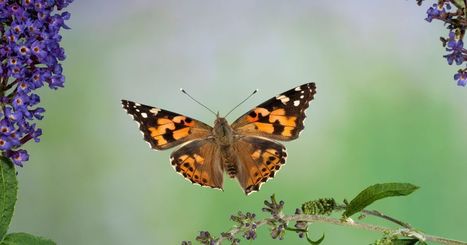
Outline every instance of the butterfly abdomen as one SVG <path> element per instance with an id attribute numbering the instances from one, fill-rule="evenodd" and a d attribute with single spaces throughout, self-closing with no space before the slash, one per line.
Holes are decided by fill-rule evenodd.
<path id="1" fill-rule="evenodd" d="M 235 178 L 238 172 L 237 166 L 234 164 L 228 164 L 226 170 L 226 171 L 230 178 Z"/>

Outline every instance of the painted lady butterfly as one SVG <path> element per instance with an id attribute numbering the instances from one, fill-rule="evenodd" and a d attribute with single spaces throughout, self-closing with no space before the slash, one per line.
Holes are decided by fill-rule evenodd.
<path id="1" fill-rule="evenodd" d="M 263 183 L 272 178 L 285 162 L 287 155 L 285 147 L 276 141 L 288 141 L 296 139 L 304 127 L 305 112 L 316 91 L 315 83 L 308 83 L 287 91 L 270 99 L 247 112 L 230 125 L 225 118 L 217 116 L 213 127 L 195 119 L 162 109 L 140 104 L 122 99 L 122 106 L 137 123 L 145 139 L 150 145 L 152 149 L 163 150 L 184 144 L 170 155 L 170 161 L 175 170 L 193 183 L 222 190 L 224 170 L 232 178 L 236 177 L 247 195 L 258 190 Z"/>

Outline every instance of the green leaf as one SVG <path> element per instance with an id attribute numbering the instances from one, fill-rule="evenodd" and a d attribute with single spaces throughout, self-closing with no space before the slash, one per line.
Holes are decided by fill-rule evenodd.
<path id="1" fill-rule="evenodd" d="M 349 217 L 358 212 L 359 212 L 369 205 L 376 201 L 387 197 L 398 196 L 403 196 L 411 194 L 414 191 L 420 187 L 407 183 L 385 183 L 383 184 L 376 184 L 371 186 L 367 188 L 361 192 L 346 206 L 346 210 L 343 214 L 344 217 Z"/>
<path id="2" fill-rule="evenodd" d="M 20 232 L 21 233 L 12 233 L 8 234 L 0 244 L 1 245 L 56 245 L 56 243 L 51 240 L 29 234 Z"/>
<path id="3" fill-rule="evenodd" d="M 463 0 L 453 0 L 452 2 L 458 9 L 462 9 L 465 8 L 465 4 Z"/>
<path id="4" fill-rule="evenodd" d="M 320 239 L 319 239 L 315 241 L 314 241 L 309 238 L 308 233 L 304 233 L 306 234 L 306 238 L 309 243 L 314 245 L 318 245 L 324 240 L 325 236 L 324 232 L 322 236 Z"/>
<path id="5" fill-rule="evenodd" d="M 13 163 L 8 159 L 4 157 L 0 157 L 0 240 L 4 237 L 8 229 L 13 213 L 17 197 L 17 182 L 15 169 Z"/>
<path id="6" fill-rule="evenodd" d="M 418 239 L 396 239 L 394 240 L 393 240 L 391 245 L 414 245 L 418 243 L 416 242 L 420 242 L 419 241 Z"/>

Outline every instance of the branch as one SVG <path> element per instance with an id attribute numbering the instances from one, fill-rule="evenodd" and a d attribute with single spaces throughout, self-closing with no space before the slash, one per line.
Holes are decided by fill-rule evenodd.
<path id="1" fill-rule="evenodd" d="M 365 209 L 360 212 L 366 215 L 369 215 L 384 219 L 394 223 L 405 228 L 409 229 L 413 229 L 413 227 L 409 224 L 405 222 L 401 221 L 397 219 L 386 215 L 376 210 L 367 210 Z M 335 210 L 344 210 L 346 209 L 346 205 L 338 205 Z"/>
<path id="2" fill-rule="evenodd" d="M 283 214 L 284 201 L 277 202 L 273 194 L 270 201 L 264 201 L 265 206 L 262 211 L 269 213 L 269 217 L 263 219 L 257 220 L 255 214 L 250 212 L 244 213 L 240 212 L 236 215 L 231 215 L 231 220 L 237 223 L 236 225 L 226 232 L 222 232 L 220 237 L 216 238 L 212 237 L 210 233 L 206 231 L 202 231 L 196 240 L 204 244 L 212 244 L 219 245 L 227 241 L 233 244 L 239 244 L 241 236 L 247 240 L 254 240 L 256 237 L 256 230 L 265 225 L 270 226 L 272 239 L 283 240 L 286 231 L 298 233 L 300 238 L 306 238 L 309 243 L 317 245 L 324 239 L 324 235 L 316 241 L 311 240 L 308 236 L 308 228 L 310 224 L 317 223 L 324 223 L 354 228 L 383 234 L 383 238 L 374 244 L 381 244 L 380 241 L 387 242 L 409 241 L 412 244 L 427 244 L 424 242 L 432 242 L 440 244 L 455 245 L 467 245 L 467 242 L 460 241 L 432 235 L 421 232 L 417 230 L 407 223 L 376 210 L 369 210 L 363 209 L 364 205 L 368 205 L 379 199 L 395 196 L 407 195 L 413 192 L 418 187 L 405 183 L 388 183 L 384 184 L 378 184 L 368 187 L 350 202 L 344 201 L 344 204 L 337 205 L 334 199 L 330 198 L 323 198 L 307 202 L 303 204 L 301 209 L 296 209 L 295 214 Z M 350 218 L 351 214 L 360 213 L 364 215 L 369 215 L 386 220 L 398 225 L 400 228 L 393 228 L 361 222 L 357 222 Z M 339 218 L 328 216 L 334 213 L 340 213 L 343 212 Z M 295 222 L 295 228 L 289 227 L 289 222 Z M 184 242 L 181 244 L 191 244 L 191 242 Z"/>
<path id="3" fill-rule="evenodd" d="M 409 229 L 405 228 L 401 229 L 395 229 L 389 228 L 382 226 L 362 223 L 356 222 L 350 219 L 344 221 L 336 218 L 319 215 L 296 214 L 294 215 L 285 215 L 281 218 L 286 222 L 297 221 L 305 221 L 311 223 L 324 223 L 331 224 L 359 229 L 376 232 L 384 234 L 389 234 L 400 235 L 405 237 L 422 238 L 424 239 L 424 241 L 436 242 L 440 244 L 455 245 L 467 245 L 467 242 L 460 241 L 437 236 L 430 235 Z M 274 221 L 276 218 L 267 218 L 256 222 L 256 227 L 260 227 Z M 243 228 L 235 227 L 227 232 L 233 236 L 236 236 L 243 232 Z M 213 244 L 219 245 L 223 242 L 227 240 L 227 237 L 221 237 Z"/>

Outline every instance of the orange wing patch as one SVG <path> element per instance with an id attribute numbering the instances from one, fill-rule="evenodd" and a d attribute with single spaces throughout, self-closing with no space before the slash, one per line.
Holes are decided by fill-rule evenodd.
<path id="1" fill-rule="evenodd" d="M 139 127 L 144 136 L 144 139 L 150 144 L 152 148 L 159 150 L 167 149 L 175 146 L 190 140 L 208 137 L 210 135 L 212 135 L 212 127 L 186 116 L 158 108 L 148 106 L 125 100 L 122 100 L 123 107 L 128 113 L 139 125 Z"/>
<path id="2" fill-rule="evenodd" d="M 237 155 L 239 159 L 238 167 L 239 169 L 237 177 L 246 194 L 250 194 L 251 192 L 258 191 L 263 183 L 274 177 L 276 173 L 286 161 L 287 154 L 284 146 L 276 142 L 257 137 L 244 137 L 236 143 L 234 148 L 237 152 Z"/>
<path id="3" fill-rule="evenodd" d="M 187 117 L 183 116 L 177 116 L 172 119 L 162 118 L 157 119 L 157 125 L 159 126 L 153 127 L 149 127 L 148 129 L 151 135 L 157 142 L 158 146 L 164 145 L 168 143 L 168 140 L 163 136 L 171 133 L 174 140 L 178 140 L 182 138 L 187 137 L 190 133 L 190 127 L 195 126 L 193 121 L 186 122 Z"/>
<path id="4" fill-rule="evenodd" d="M 177 130 L 175 130 L 171 133 L 173 134 L 173 138 L 176 140 L 186 137 L 190 134 L 190 128 L 188 127 L 180 129 Z"/>
<path id="5" fill-rule="evenodd" d="M 175 160 L 177 165 L 177 169 L 175 169 L 179 172 L 181 172 L 184 177 L 192 177 L 194 173 L 195 169 L 196 165 L 195 167 L 196 160 L 188 155 L 182 155 Z"/>
<path id="6" fill-rule="evenodd" d="M 169 143 L 177 140 L 182 139 L 190 135 L 191 132 L 189 128 L 195 126 L 195 122 L 191 119 L 185 116 L 178 115 L 172 118 L 173 119 L 167 118 L 158 118 L 155 127 L 149 127 L 148 129 L 152 138 L 156 141 L 157 146 L 161 147 Z"/>
<path id="7" fill-rule="evenodd" d="M 186 144 L 176 151 L 171 154 L 171 162 L 176 171 L 192 183 L 215 188 L 222 189 L 223 177 L 223 171 L 221 167 L 219 148 L 209 140 L 196 140 Z"/>
<path id="8" fill-rule="evenodd" d="M 281 135 L 285 137 L 292 137 L 293 131 L 297 125 L 297 116 L 287 116 L 285 109 L 282 108 L 276 109 L 271 112 L 264 108 L 258 107 L 253 110 L 246 116 L 246 120 L 251 123 L 244 126 L 243 130 L 253 131 L 257 130 L 264 133 L 269 134 L 276 134 Z"/>
<path id="9" fill-rule="evenodd" d="M 256 168 L 250 168 L 250 174 L 252 177 L 248 182 L 248 188 L 252 190 L 258 189 L 261 184 L 269 179 L 274 177 L 276 171 L 280 169 L 281 165 L 285 163 L 286 155 L 285 151 L 280 153 L 275 149 L 270 148 L 265 150 L 257 150 L 251 154 L 251 158 L 256 161 L 257 165 Z"/>
<path id="10" fill-rule="evenodd" d="M 289 141 L 297 138 L 299 134 L 304 128 L 305 111 L 308 107 L 316 92 L 316 88 L 314 83 L 307 83 L 287 91 L 268 100 L 249 111 L 232 123 L 232 127 L 237 134 L 251 136 L 259 136 L 271 139 L 283 141 Z"/>

